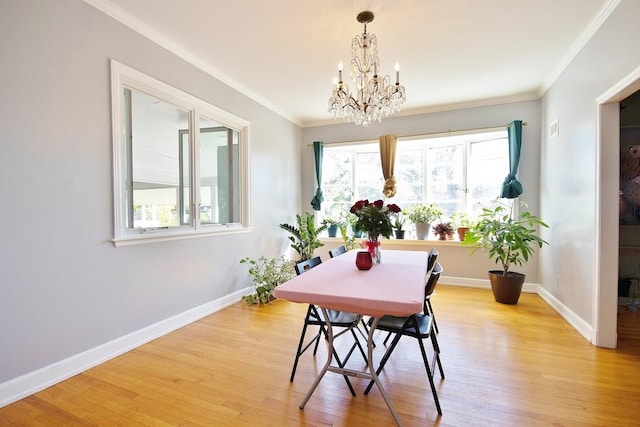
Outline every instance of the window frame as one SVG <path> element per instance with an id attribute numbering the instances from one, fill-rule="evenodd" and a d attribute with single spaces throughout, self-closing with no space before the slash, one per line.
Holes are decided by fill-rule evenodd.
<path id="1" fill-rule="evenodd" d="M 250 227 L 249 122 L 204 101 L 112 59 L 111 66 L 112 137 L 113 159 L 113 190 L 114 230 L 112 242 L 118 246 L 173 240 L 250 232 Z M 126 180 L 127 176 L 127 149 L 124 113 L 124 92 L 125 88 L 143 93 L 189 111 L 190 147 L 189 160 L 191 164 L 189 180 L 191 196 L 191 224 L 167 228 L 127 228 Z M 240 204 L 239 222 L 226 224 L 200 224 L 200 184 L 199 180 L 200 122 L 201 117 L 216 121 L 228 128 L 238 132 L 239 206 Z"/>
<path id="2" fill-rule="evenodd" d="M 460 198 L 464 206 L 464 211 L 471 214 L 473 210 L 472 202 L 470 198 L 469 165 L 471 155 L 471 146 L 475 143 L 503 139 L 507 140 L 505 150 L 507 164 L 504 172 L 505 176 L 509 173 L 508 166 L 508 136 L 507 127 L 503 126 L 490 127 L 421 135 L 401 136 L 397 137 L 398 144 L 397 151 L 411 150 L 410 145 L 412 141 L 417 141 L 419 149 L 423 151 L 422 166 L 424 173 L 422 179 L 423 190 L 422 199 L 416 203 L 430 203 L 428 180 L 428 152 L 429 148 L 446 147 L 452 147 L 458 145 L 462 147 L 462 191 L 465 195 Z M 325 149 L 347 150 L 352 159 L 351 188 L 352 204 L 358 199 L 357 172 L 355 160 L 359 152 L 368 152 L 367 146 L 372 146 L 379 150 L 378 140 L 363 140 L 359 141 L 328 143 Z M 460 137 L 460 141 L 447 141 L 443 138 Z M 490 138 L 489 134 L 505 133 L 503 136 Z M 325 213 L 323 208 L 318 219 L 321 221 Z M 478 137 L 473 140 L 463 139 L 465 136 Z M 441 141 L 427 141 L 441 139 Z M 396 179 L 398 170 L 396 165 Z M 382 178 L 381 189 L 384 181 Z M 380 198 L 384 198 L 381 193 Z"/>

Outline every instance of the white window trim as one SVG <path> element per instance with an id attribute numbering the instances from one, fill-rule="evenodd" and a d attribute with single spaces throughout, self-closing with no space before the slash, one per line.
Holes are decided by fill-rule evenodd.
<path id="1" fill-rule="evenodd" d="M 251 232 L 250 209 L 249 128 L 249 122 L 184 92 L 112 59 L 111 64 L 111 89 L 112 111 L 113 168 L 114 236 L 112 241 L 115 246 L 124 246 L 148 243 Z M 123 108 L 122 95 L 124 88 L 137 90 L 184 108 L 193 112 L 193 120 L 197 120 L 201 115 L 218 121 L 226 126 L 239 132 L 239 167 L 241 172 L 239 178 L 240 204 L 240 222 L 231 224 L 210 224 L 193 227 L 183 227 L 172 229 L 132 230 L 126 229 L 125 179 L 125 136 L 123 132 Z M 196 191 L 194 205 L 199 206 L 199 195 Z M 199 132 L 194 132 L 194 138 L 199 139 Z"/>

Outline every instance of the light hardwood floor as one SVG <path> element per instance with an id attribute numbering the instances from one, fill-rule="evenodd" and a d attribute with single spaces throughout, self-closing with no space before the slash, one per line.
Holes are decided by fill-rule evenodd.
<path id="1" fill-rule="evenodd" d="M 393 426 L 393 419 L 375 386 L 369 396 L 363 396 L 366 380 L 352 379 L 358 396 L 352 398 L 341 376 L 328 372 L 303 411 L 298 406 L 325 358 L 324 347 L 315 359 L 307 352 L 301 359 L 294 384 L 288 380 L 306 306 L 278 300 L 266 306 L 250 307 L 241 302 L 0 410 L 0 424 L 45 426 L 76 425 L 330 426 Z M 524 294 L 517 306 L 495 304 L 489 291 L 441 285 L 432 300 L 440 328 L 439 339 L 446 379 L 435 378 L 444 416 L 438 418 L 415 339 L 403 338 L 380 377 L 406 426 L 640 426 L 640 315 L 621 308 L 619 348 L 615 350 L 593 347 L 536 295 Z M 360 368 L 363 364 L 361 357 L 355 353 L 348 365 Z M 379 358 L 383 348 L 380 337 L 375 355 Z M 343 352 L 347 342 L 337 344 Z"/>

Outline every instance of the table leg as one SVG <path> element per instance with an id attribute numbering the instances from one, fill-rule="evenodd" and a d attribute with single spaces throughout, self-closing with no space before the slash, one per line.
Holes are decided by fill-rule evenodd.
<path id="1" fill-rule="evenodd" d="M 403 425 L 386 391 L 379 380 L 373 362 L 373 354 L 374 340 L 373 335 L 380 318 L 374 318 L 368 333 L 367 345 L 368 355 L 367 365 L 369 372 L 363 372 L 341 367 L 331 366 L 333 354 L 333 330 L 327 314 L 326 309 L 322 308 L 322 311 L 327 324 L 328 346 L 328 356 L 325 364 L 306 395 L 300 405 L 300 409 L 303 409 L 309 399 L 328 370 L 339 374 L 368 379 L 374 382 L 378 388 L 394 419 L 398 427 L 402 427 Z"/>
<path id="2" fill-rule="evenodd" d="M 375 330 L 380 319 L 375 317 L 369 329 L 369 335 L 367 343 L 368 347 L 368 363 L 369 373 L 370 379 L 374 381 L 379 390 L 393 417 L 396 423 L 399 427 L 403 425 L 386 391 L 379 380 L 373 363 L 373 341 L 374 343 L 373 334 Z"/>

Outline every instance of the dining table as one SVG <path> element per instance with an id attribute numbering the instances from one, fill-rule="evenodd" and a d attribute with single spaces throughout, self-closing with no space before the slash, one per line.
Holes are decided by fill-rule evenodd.
<path id="1" fill-rule="evenodd" d="M 379 390 L 397 425 L 401 426 L 402 422 L 387 393 L 377 376 L 373 361 L 374 333 L 377 324 L 381 317 L 387 315 L 403 317 L 422 312 L 425 295 L 425 280 L 428 270 L 428 251 L 381 250 L 381 261 L 368 270 L 360 270 L 356 265 L 356 255 L 361 250 L 355 249 L 336 257 L 328 259 L 305 273 L 297 276 L 275 288 L 273 296 L 293 302 L 318 305 L 323 311 L 324 319 L 329 319 L 325 310 L 330 309 L 351 312 L 372 318 L 367 338 L 368 355 L 366 368 L 362 371 L 333 365 L 333 332 L 330 322 L 327 322 L 327 341 L 328 351 L 327 361 L 317 376 L 300 405 L 302 410 L 327 371 L 373 381 Z"/>

